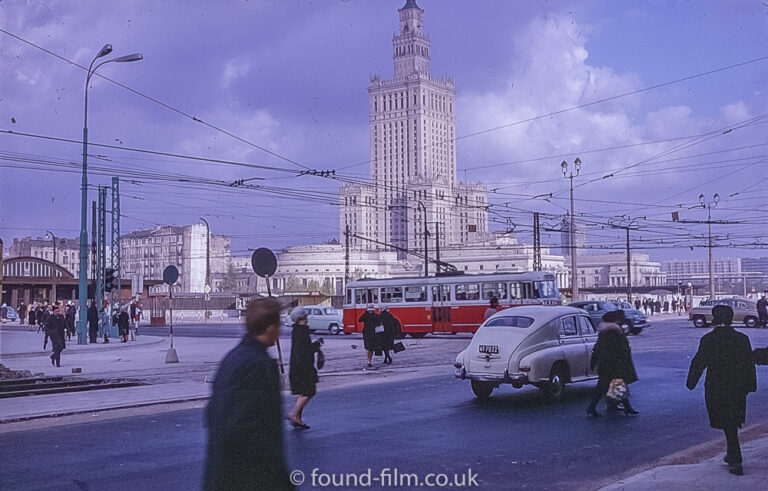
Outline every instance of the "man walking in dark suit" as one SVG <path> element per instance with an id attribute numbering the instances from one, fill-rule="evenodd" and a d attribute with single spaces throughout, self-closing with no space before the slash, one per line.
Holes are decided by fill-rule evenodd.
<path id="1" fill-rule="evenodd" d="M 295 489 L 291 483 L 285 460 L 283 439 L 281 390 L 277 362 L 267 353 L 267 348 L 274 345 L 279 338 L 280 328 L 280 303 L 272 298 L 263 298 L 249 302 L 246 313 L 246 333 L 239 345 L 226 355 L 216 375 L 211 397 L 207 407 L 205 417 L 208 430 L 208 439 L 204 483 L 204 490 L 254 489 L 275 490 Z"/>
<path id="2" fill-rule="evenodd" d="M 736 475 L 743 475 L 742 458 L 738 436 L 738 430 L 745 421 L 747 393 L 756 391 L 756 373 L 749 337 L 732 329 L 733 309 L 725 305 L 717 305 L 712 308 L 714 329 L 702 337 L 699 348 L 691 363 L 686 385 L 689 390 L 694 390 L 705 368 L 707 372 L 705 383 L 705 400 L 711 427 L 724 430 L 727 444 L 727 452 L 724 460 L 728 464 L 729 472 Z"/>

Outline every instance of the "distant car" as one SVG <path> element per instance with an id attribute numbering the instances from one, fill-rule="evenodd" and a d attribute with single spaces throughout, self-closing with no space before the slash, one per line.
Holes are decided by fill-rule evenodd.
<path id="1" fill-rule="evenodd" d="M 306 309 L 310 311 L 308 318 L 308 323 L 310 332 L 326 330 L 332 335 L 336 335 L 340 333 L 343 325 L 342 322 L 342 315 L 332 307 L 310 306 L 305 306 Z"/>
<path id="2" fill-rule="evenodd" d="M 743 298 L 735 297 L 716 300 L 712 300 L 704 301 L 697 307 L 692 308 L 689 312 L 689 318 L 695 327 L 705 327 L 712 323 L 712 309 L 714 305 L 728 305 L 734 310 L 733 323 L 742 323 L 747 327 L 752 328 L 757 326 L 758 322 L 758 317 L 757 304 L 749 299 Z"/>
<path id="3" fill-rule="evenodd" d="M 590 370 L 590 358 L 597 336 L 594 327 L 583 310 L 561 306 L 521 306 L 500 311 L 488 318 L 478 329 L 467 348 L 457 355 L 454 364 L 455 378 L 470 379 L 472 391 L 478 399 L 487 399 L 499 384 L 510 384 L 517 389 L 527 384 L 536 386 L 550 399 L 557 400 L 561 398 L 566 383 L 594 380 L 598 376 Z"/>
<path id="4" fill-rule="evenodd" d="M 647 316 L 644 313 L 637 309 L 631 304 L 627 302 L 613 302 L 616 306 L 624 311 L 626 318 L 630 321 L 629 328 L 629 334 L 638 334 L 646 327 L 650 325 L 647 320 Z"/>
<path id="5" fill-rule="evenodd" d="M 7 321 L 17 321 L 19 320 L 19 316 L 17 312 L 14 308 L 10 306 L 6 306 L 5 308 L 7 309 L 5 317 Z"/>

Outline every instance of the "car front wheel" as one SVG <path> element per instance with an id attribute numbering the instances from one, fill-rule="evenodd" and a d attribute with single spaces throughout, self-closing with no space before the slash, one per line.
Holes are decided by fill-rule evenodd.
<path id="1" fill-rule="evenodd" d="M 471 387 L 473 392 L 477 398 L 481 400 L 485 400 L 489 398 L 495 387 L 492 382 L 485 382 L 481 381 L 471 380 Z"/>
<path id="2" fill-rule="evenodd" d="M 756 317 L 749 316 L 744 319 L 744 323 L 746 327 L 750 328 L 754 328 L 756 326 L 758 321 Z"/>
<path id="3" fill-rule="evenodd" d="M 706 320 L 704 316 L 703 316 L 698 315 L 693 318 L 693 323 L 695 327 L 700 328 L 705 326 L 706 324 Z"/>
<path id="4" fill-rule="evenodd" d="M 333 335 L 338 335 L 340 331 L 340 329 L 338 325 L 337 324 L 333 324 L 329 326 L 329 333 Z"/>

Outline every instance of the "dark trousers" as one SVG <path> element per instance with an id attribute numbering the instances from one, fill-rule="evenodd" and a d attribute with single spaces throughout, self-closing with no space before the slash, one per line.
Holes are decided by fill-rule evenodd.
<path id="1" fill-rule="evenodd" d="M 601 399 L 604 397 L 608 390 L 610 382 L 601 381 L 599 380 L 595 388 L 593 397 L 588 407 L 594 410 L 597 406 Z"/>
<path id="2" fill-rule="evenodd" d="M 731 427 L 723 430 L 725 434 L 727 445 L 727 450 L 725 458 L 726 462 L 730 464 L 742 464 L 742 454 L 740 449 L 740 445 L 738 437 L 738 427 Z"/>
<path id="3" fill-rule="evenodd" d="M 759 317 L 759 321 L 758 322 L 760 326 L 765 327 L 768 321 L 768 315 L 764 312 L 758 312 Z"/>
<path id="4" fill-rule="evenodd" d="M 97 343 L 98 331 L 98 324 L 96 323 L 90 323 L 89 326 L 89 331 L 90 343 Z"/>
<path id="5" fill-rule="evenodd" d="M 60 366 L 61 355 L 62 349 L 63 351 L 63 346 L 58 345 L 54 345 L 53 350 L 53 354 L 52 352 L 51 358 L 56 364 L 56 366 Z"/>
<path id="6" fill-rule="evenodd" d="M 43 349 L 45 350 L 46 349 L 49 338 L 49 335 L 47 334 L 45 334 L 44 341 Z"/>

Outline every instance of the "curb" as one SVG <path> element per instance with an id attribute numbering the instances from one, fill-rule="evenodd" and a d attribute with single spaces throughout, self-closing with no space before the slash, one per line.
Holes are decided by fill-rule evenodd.
<path id="1" fill-rule="evenodd" d="M 167 404 L 190 402 L 209 399 L 209 396 L 193 396 L 176 399 L 161 400 L 130 403 L 101 408 L 82 409 L 55 413 L 41 414 L 4 419 L 0 420 L 0 425 L 8 424 L 26 421 L 41 419 L 51 418 L 96 412 L 100 412 L 123 409 L 127 409 Z"/>
<path id="2" fill-rule="evenodd" d="M 89 351 L 83 350 L 71 351 L 70 354 L 86 353 L 90 353 L 128 349 L 136 349 L 156 345 L 167 341 L 159 336 L 157 340 L 140 344 L 130 344 L 126 346 L 113 346 L 102 348 L 98 348 L 98 351 Z M 10 359 L 23 358 L 33 356 L 38 356 L 44 354 L 49 354 L 50 350 L 8 354 L 2 354 L 2 359 Z"/>

